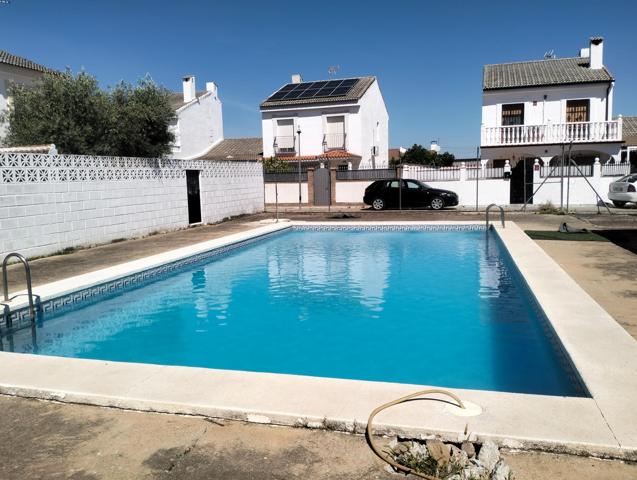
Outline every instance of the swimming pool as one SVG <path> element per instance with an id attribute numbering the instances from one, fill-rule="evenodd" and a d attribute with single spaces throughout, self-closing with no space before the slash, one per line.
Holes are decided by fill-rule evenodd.
<path id="1" fill-rule="evenodd" d="M 33 335 L 28 329 L 15 332 L 11 339 L 11 351 L 68 357 L 291 374 L 552 395 L 585 396 L 587 392 L 497 235 L 472 226 L 450 228 L 434 227 L 295 227 L 242 244 L 188 260 L 139 281 L 124 282 L 62 308 L 41 314 Z"/>

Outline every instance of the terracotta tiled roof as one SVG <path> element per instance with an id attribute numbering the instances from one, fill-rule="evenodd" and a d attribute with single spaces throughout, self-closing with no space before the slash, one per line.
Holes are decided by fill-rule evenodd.
<path id="1" fill-rule="evenodd" d="M 37 71 L 44 73 L 58 73 L 57 71 L 36 63 L 32 61 L 22 57 L 15 55 L 3 50 L 0 50 L 0 64 L 5 64 L 12 65 L 18 67 L 32 70 Z"/>
<path id="2" fill-rule="evenodd" d="M 266 100 L 260 104 L 261 110 L 263 110 L 296 105 L 318 105 L 343 102 L 351 102 L 359 100 L 365 93 L 370 86 L 376 81 L 376 77 L 360 77 L 356 83 L 347 94 L 338 96 L 328 97 L 322 97 L 314 99 L 310 98 L 300 99 L 284 100 L 270 101 Z"/>
<path id="3" fill-rule="evenodd" d="M 605 67 L 598 69 L 589 69 L 589 57 L 573 57 L 571 58 L 551 59 L 490 65 L 485 65 L 483 72 L 483 90 L 488 90 L 537 86 L 568 84 L 605 82 L 613 81 L 613 77 Z"/>
<path id="4" fill-rule="evenodd" d="M 263 149 L 262 142 L 262 138 L 258 137 L 248 138 L 225 139 L 199 158 L 203 160 L 258 160 L 262 158 L 262 153 Z"/>
<path id="5" fill-rule="evenodd" d="M 317 155 L 289 156 L 279 156 L 278 159 L 288 161 L 309 160 L 318 160 L 341 159 L 361 159 L 362 157 L 358 155 L 342 150 L 333 150 Z"/>

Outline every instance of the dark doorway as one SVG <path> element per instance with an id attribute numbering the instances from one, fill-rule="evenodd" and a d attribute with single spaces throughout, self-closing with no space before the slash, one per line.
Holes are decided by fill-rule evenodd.
<path id="1" fill-rule="evenodd" d="M 313 187 L 314 191 L 314 205 L 318 205 L 325 206 L 330 204 L 330 171 L 326 168 L 317 168 L 314 173 L 314 183 Z"/>
<path id="2" fill-rule="evenodd" d="M 200 223 L 201 221 L 201 205 L 200 198 L 199 175 L 199 170 L 186 170 L 187 190 L 189 224 Z"/>
<path id="3" fill-rule="evenodd" d="M 530 158 L 520 159 L 516 165 L 511 169 L 510 186 L 510 204 L 525 204 L 525 196 L 526 194 L 526 199 L 531 205 L 533 201 L 532 197 L 533 193 L 533 171 L 534 159 Z"/>

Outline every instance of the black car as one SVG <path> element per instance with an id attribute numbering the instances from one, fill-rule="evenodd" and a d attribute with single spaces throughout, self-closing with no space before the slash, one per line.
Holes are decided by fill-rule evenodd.
<path id="1" fill-rule="evenodd" d="M 375 181 L 366 188 L 363 200 L 365 204 L 372 206 L 373 209 L 380 210 L 387 208 L 396 208 L 400 206 L 404 208 L 430 207 L 435 210 L 439 210 L 445 207 L 454 206 L 458 205 L 459 201 L 457 193 L 451 191 L 433 188 L 417 180 L 407 179 L 399 180 L 393 179 Z M 402 189 L 399 187 L 402 180 Z"/>

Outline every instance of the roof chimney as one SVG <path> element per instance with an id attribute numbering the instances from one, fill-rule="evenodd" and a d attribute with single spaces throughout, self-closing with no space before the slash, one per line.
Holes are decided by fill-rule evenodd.
<path id="1" fill-rule="evenodd" d="M 183 97 L 184 103 L 188 103 L 196 98 L 196 91 L 195 78 L 193 75 L 183 76 Z"/>
<path id="2" fill-rule="evenodd" d="M 206 91 L 211 92 L 216 96 L 217 94 L 217 85 L 213 82 L 206 82 Z"/>
<path id="3" fill-rule="evenodd" d="M 294 84 L 298 84 L 303 82 L 302 76 L 299 74 L 293 74 L 291 78 L 292 83 Z"/>
<path id="4" fill-rule="evenodd" d="M 603 68 L 603 37 L 591 37 L 589 45 L 590 53 L 590 57 L 589 68 L 594 69 L 599 69 Z"/>

